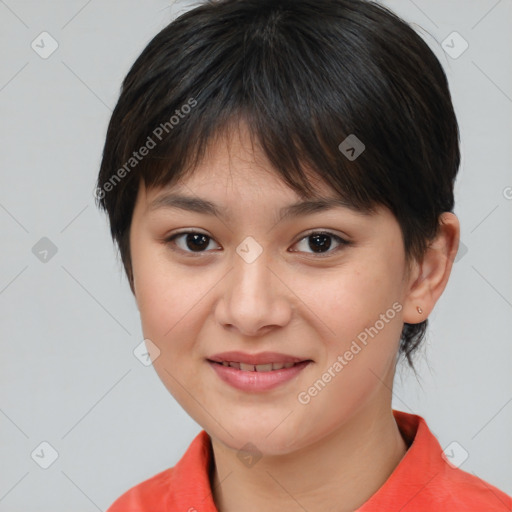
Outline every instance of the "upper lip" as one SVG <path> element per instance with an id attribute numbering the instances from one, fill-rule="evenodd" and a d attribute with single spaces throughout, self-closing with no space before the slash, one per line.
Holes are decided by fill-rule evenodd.
<path id="1" fill-rule="evenodd" d="M 296 363 L 308 360 L 306 359 L 280 353 L 272 352 L 263 352 L 255 354 L 251 354 L 238 351 L 230 351 L 213 355 L 207 358 L 211 361 L 222 363 L 223 362 L 236 362 L 255 365 L 274 363 Z"/>

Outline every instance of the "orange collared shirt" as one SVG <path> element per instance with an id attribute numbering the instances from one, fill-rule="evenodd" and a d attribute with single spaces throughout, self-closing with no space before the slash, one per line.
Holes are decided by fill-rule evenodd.
<path id="1" fill-rule="evenodd" d="M 442 448 L 422 417 L 404 412 L 393 410 L 396 422 L 409 448 L 400 462 L 386 481 L 356 512 L 512 512 L 512 498 L 483 480 L 448 463 L 442 455 Z M 192 442 L 186 452 L 176 465 L 131 488 L 113 503 L 107 512 L 218 512 L 212 497 L 209 476 L 209 472 L 213 457 L 210 437 L 203 429 Z"/>

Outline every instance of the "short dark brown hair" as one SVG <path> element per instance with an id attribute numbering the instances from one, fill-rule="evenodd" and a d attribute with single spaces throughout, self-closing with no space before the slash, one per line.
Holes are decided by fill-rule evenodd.
<path id="1" fill-rule="evenodd" d="M 429 243 L 437 235 L 441 213 L 454 211 L 453 188 L 460 161 L 459 132 L 447 81 L 441 64 L 425 42 L 409 25 L 380 4 L 362 0 L 209 0 L 178 17 L 153 38 L 134 63 L 123 82 L 120 96 L 109 123 L 96 190 L 98 203 L 109 215 L 112 236 L 118 247 L 133 292 L 133 281 L 129 245 L 129 230 L 140 179 L 147 187 L 171 185 L 191 173 L 203 158 L 207 144 L 236 123 L 244 120 L 278 175 L 303 198 L 314 196 L 307 173 L 309 169 L 355 209 L 372 213 L 378 204 L 389 208 L 400 224 L 407 259 L 421 259 Z M 411 355 L 424 338 L 428 320 L 415 324 L 404 324 L 399 349 L 412 367 Z M 354 134 L 364 145 L 364 150 L 356 159 L 340 150 L 340 143 Z"/>

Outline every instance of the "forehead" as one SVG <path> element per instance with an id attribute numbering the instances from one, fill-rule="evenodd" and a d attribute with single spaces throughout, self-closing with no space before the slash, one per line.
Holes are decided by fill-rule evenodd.
<path id="1" fill-rule="evenodd" d="M 168 185 L 147 187 L 141 180 L 134 215 L 152 218 L 168 217 L 168 213 L 191 212 L 217 218 L 226 224 L 242 222 L 259 222 L 269 218 L 274 226 L 281 221 L 289 221 L 324 212 L 332 220 L 343 211 L 343 219 L 362 220 L 381 214 L 382 207 L 376 204 L 366 208 L 357 207 L 309 167 L 303 166 L 304 173 L 309 183 L 309 193 L 302 193 L 291 186 L 271 163 L 265 153 L 251 136 L 243 123 L 240 130 L 225 131 L 222 136 L 217 135 L 209 141 L 202 158 L 194 168 L 189 169 L 176 181 Z"/>
<path id="2" fill-rule="evenodd" d="M 293 177 L 291 184 L 286 181 L 281 170 L 274 167 L 244 120 L 238 119 L 218 130 L 210 139 L 201 157 L 194 168 L 190 167 L 174 181 L 167 185 L 145 187 L 145 183 L 141 180 L 137 201 L 148 212 L 174 208 L 223 217 L 233 216 L 235 211 L 261 212 L 268 210 L 276 212 L 279 219 L 301 216 L 342 207 L 358 215 L 370 215 L 376 213 L 377 205 L 355 205 L 351 197 L 341 193 L 310 167 L 301 163 L 303 174 L 308 184 L 306 188 Z"/>
<path id="3" fill-rule="evenodd" d="M 206 191 L 209 195 L 214 194 L 234 192 L 241 194 L 249 190 L 253 193 L 270 194 L 277 194 L 289 200 L 310 197 L 339 197 L 331 186 L 317 173 L 307 166 L 303 166 L 304 172 L 308 180 L 310 192 L 306 194 L 295 189 L 286 182 L 282 174 L 275 169 L 259 144 L 252 135 L 244 121 L 229 125 L 210 139 L 205 148 L 204 155 L 193 169 L 188 169 L 174 184 L 157 187 L 151 187 L 147 190 L 154 196 L 166 191 L 183 192 Z"/>
<path id="4" fill-rule="evenodd" d="M 162 209 L 180 209 L 225 218 L 232 215 L 233 211 L 279 209 L 279 219 L 301 216 L 342 207 L 361 213 L 347 201 L 335 194 L 331 187 L 313 176 L 310 180 L 313 192 L 307 195 L 298 193 L 266 162 L 260 162 L 253 153 L 246 158 L 247 154 L 235 151 L 228 153 L 225 145 L 211 150 L 210 157 L 206 158 L 188 175 L 171 186 L 151 187 L 145 191 L 146 210 L 150 212 Z"/>

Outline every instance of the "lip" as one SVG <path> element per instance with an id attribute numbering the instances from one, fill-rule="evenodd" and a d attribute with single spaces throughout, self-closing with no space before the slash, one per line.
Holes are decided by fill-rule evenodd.
<path id="1" fill-rule="evenodd" d="M 256 365 L 274 363 L 298 363 L 306 360 L 304 359 L 280 353 L 272 352 L 263 352 L 255 354 L 250 354 L 238 351 L 230 351 L 221 353 L 208 357 L 208 360 L 220 363 L 224 361 L 233 362 L 238 362 L 248 364 Z"/>
<path id="2" fill-rule="evenodd" d="M 208 358 L 207 362 L 221 379 L 226 383 L 239 390 L 246 392 L 263 392 L 271 390 L 290 381 L 299 375 L 312 361 L 299 358 L 283 354 L 268 352 L 256 354 L 248 354 L 240 352 L 225 352 Z M 279 363 L 295 363 L 293 367 L 262 372 L 241 370 L 237 368 L 222 365 L 222 361 L 237 362 L 254 365 L 258 364 Z"/>

